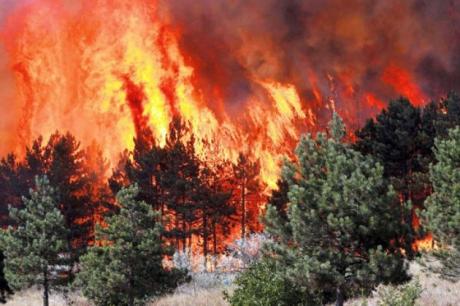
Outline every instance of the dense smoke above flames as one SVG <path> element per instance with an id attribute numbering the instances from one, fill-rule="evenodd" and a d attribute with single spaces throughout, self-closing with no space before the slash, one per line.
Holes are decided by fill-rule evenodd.
<path id="1" fill-rule="evenodd" d="M 188 63 L 194 66 L 200 77 L 197 83 L 203 88 L 217 86 L 223 89 L 224 100 L 238 103 L 254 91 L 253 79 L 274 79 L 280 82 L 294 84 L 305 101 L 315 99 L 313 90 L 316 82 L 322 94 L 330 94 L 330 78 L 336 79 L 337 86 L 352 85 L 354 89 L 376 93 L 381 98 L 386 100 L 399 94 L 396 82 L 398 70 L 404 71 L 420 86 L 421 92 L 433 97 L 448 89 L 459 88 L 460 59 L 458 54 L 460 50 L 460 1 L 409 0 L 401 1 L 334 0 L 284 1 L 271 0 L 199 1 L 173 0 L 167 2 L 172 16 L 171 23 L 181 31 L 180 48 L 190 56 Z M 217 98 L 208 92 L 209 99 Z"/>
<path id="2" fill-rule="evenodd" d="M 12 150 L 20 153 L 22 148 L 38 135 L 48 136 L 55 130 L 70 131 L 86 145 L 95 139 L 105 148 L 107 156 L 113 161 L 124 148 L 132 148 L 132 139 L 140 128 L 150 128 L 160 144 L 164 141 L 168 125 L 174 115 L 179 115 L 190 122 L 197 139 L 197 151 L 206 156 L 202 141 L 211 141 L 221 156 L 234 160 L 241 149 L 262 163 L 262 179 L 272 187 L 278 173 L 280 156 L 291 149 L 301 132 L 322 129 L 335 109 L 341 114 L 351 129 L 357 128 L 365 119 L 381 109 L 389 99 L 404 95 L 419 105 L 460 87 L 460 5 L 459 1 L 401 0 L 370 1 L 364 0 L 313 0 L 307 1 L 285 0 L 202 0 L 198 1 L 178 0 L 80 0 L 0 0 L 0 124 L 1 156 Z"/>

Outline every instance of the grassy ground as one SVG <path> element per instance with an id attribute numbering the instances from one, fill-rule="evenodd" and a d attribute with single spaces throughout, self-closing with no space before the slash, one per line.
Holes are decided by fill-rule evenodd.
<path id="1" fill-rule="evenodd" d="M 222 287 L 221 288 L 199 289 L 194 292 L 184 293 L 178 293 L 161 298 L 157 301 L 155 301 L 149 305 L 151 306 L 189 306 L 193 305 L 200 306 L 225 306 L 230 305 L 223 299 L 223 291 L 228 288 Z"/>
<path id="2" fill-rule="evenodd" d="M 417 263 L 412 263 L 410 267 L 410 273 L 418 279 L 423 289 L 420 297 L 417 301 L 417 305 L 424 306 L 455 306 L 460 305 L 460 281 L 453 283 L 446 280 L 442 279 L 437 275 L 430 272 L 424 272 L 424 269 Z M 359 306 L 363 305 L 363 299 L 358 299 L 345 304 L 349 306 Z M 379 301 L 375 298 L 367 298 L 366 300 L 369 306 L 377 306 Z"/>
<path id="3" fill-rule="evenodd" d="M 182 286 L 176 290 L 176 293 L 162 297 L 150 303 L 149 306 L 223 306 L 228 304 L 223 298 L 223 290 L 231 290 L 231 285 L 228 285 L 235 275 L 218 276 L 202 273 L 196 275 L 191 283 Z M 418 305 L 437 306 L 453 306 L 460 305 L 460 282 L 452 283 L 442 279 L 431 273 L 425 273 L 419 264 L 415 263 L 411 265 L 411 273 L 418 278 L 423 288 L 423 292 L 418 300 Z M 6 305 L 13 306 L 38 306 L 42 305 L 42 297 L 39 291 L 31 289 L 15 294 L 12 299 Z M 75 293 L 69 296 L 76 306 L 87 306 L 91 305 L 82 297 Z M 50 305 L 57 306 L 65 305 L 66 301 L 62 295 L 51 295 L 50 300 Z M 347 302 L 346 305 L 353 306 L 363 305 L 363 300 L 359 299 Z M 366 300 L 369 306 L 377 305 L 377 298 L 368 298 Z"/>

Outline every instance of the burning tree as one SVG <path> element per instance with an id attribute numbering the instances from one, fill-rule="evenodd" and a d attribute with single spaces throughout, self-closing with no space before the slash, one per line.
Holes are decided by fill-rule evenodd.
<path id="1" fill-rule="evenodd" d="M 241 217 L 241 239 L 246 238 L 246 229 L 248 225 L 247 220 L 249 216 L 251 221 L 250 223 L 254 225 L 257 221 L 258 210 L 257 212 L 252 211 L 252 215 L 248 216 L 248 210 L 249 204 L 253 204 L 249 207 L 254 207 L 255 198 L 261 193 L 260 181 L 259 183 L 258 177 L 260 170 L 260 164 L 257 162 L 251 162 L 248 157 L 240 152 L 237 162 L 234 164 L 233 169 L 239 197 L 239 213 Z"/>
<path id="2" fill-rule="evenodd" d="M 131 156 L 125 157 L 110 179 L 110 186 L 114 192 L 119 191 L 123 186 L 134 183 L 138 184 L 139 192 L 137 199 L 145 201 L 155 210 L 160 212 L 162 223 L 165 228 L 164 237 L 175 242 L 176 248 L 184 250 L 198 245 L 191 240 L 200 238 L 205 258 L 209 250 L 209 242 L 212 241 L 214 253 L 217 253 L 218 247 L 224 237 L 228 234 L 232 216 L 236 213 L 231 204 L 232 188 L 231 167 L 228 161 L 218 160 L 213 160 L 209 157 L 199 158 L 195 151 L 194 136 L 186 122 L 177 117 L 170 125 L 165 145 L 161 146 L 153 139 L 150 130 L 142 130 L 135 142 L 135 146 Z"/>
<path id="3" fill-rule="evenodd" d="M 218 249 L 221 238 L 228 236 L 233 217 L 236 211 L 231 202 L 232 194 L 230 189 L 231 179 L 229 176 L 230 163 L 225 161 L 216 161 L 212 164 L 209 160 L 202 163 L 201 174 L 201 178 L 203 183 L 200 192 L 200 205 L 198 213 L 201 219 L 198 232 L 201 237 L 205 268 L 207 265 L 207 261 L 211 242 L 214 257 L 218 254 Z"/>
<path id="4" fill-rule="evenodd" d="M 410 212 L 407 206 L 400 204 L 392 187 L 387 184 L 383 176 L 383 167 L 370 158 L 362 155 L 341 142 L 344 132 L 344 126 L 336 115 L 332 121 L 331 130 L 332 138 L 327 138 L 324 133 L 319 133 L 314 140 L 309 134 L 302 138 L 296 150 L 297 161 L 285 163 L 283 175 L 289 186 L 288 198 L 289 206 L 286 219 L 280 216 L 276 208 L 270 204 L 265 219 L 266 230 L 274 239 L 266 245 L 265 260 L 276 262 L 273 279 L 283 279 L 289 287 L 301 292 L 306 299 L 301 303 L 318 303 L 318 300 L 308 300 L 315 295 L 322 303 L 333 300 L 335 295 L 339 305 L 343 303 L 343 299 L 361 291 L 368 292 L 381 282 L 398 281 L 406 278 L 403 253 L 410 247 L 400 242 L 400 235 L 410 230 L 402 221 Z M 235 291 L 237 296 L 253 289 L 249 282 Z"/>

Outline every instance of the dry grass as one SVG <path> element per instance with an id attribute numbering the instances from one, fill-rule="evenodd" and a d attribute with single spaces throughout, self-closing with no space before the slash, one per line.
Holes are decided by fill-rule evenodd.
<path id="1" fill-rule="evenodd" d="M 199 289 L 194 292 L 186 293 L 178 293 L 166 296 L 159 299 L 151 304 L 149 305 L 153 306 L 217 306 L 228 306 L 229 304 L 224 300 L 223 291 L 226 288 L 213 288 L 211 289 Z"/>
<path id="2" fill-rule="evenodd" d="M 436 274 L 424 272 L 420 265 L 416 263 L 411 265 L 411 273 L 414 275 L 419 277 L 420 282 L 424 289 L 419 300 L 418 301 L 420 305 L 441 306 L 451 306 L 460 305 L 460 281 L 455 283 L 442 279 L 438 276 Z"/>
<path id="3" fill-rule="evenodd" d="M 42 306 L 43 304 L 42 292 L 38 290 L 34 289 L 29 289 L 14 294 L 14 295 L 11 299 L 7 301 L 6 305 L 11 306 Z M 80 295 L 76 293 L 71 293 L 68 300 L 72 301 L 72 305 L 77 306 L 92 306 L 85 298 Z M 49 298 L 49 302 L 50 306 L 62 306 L 68 304 L 66 300 L 62 294 L 56 294 L 52 293 Z"/>
<path id="4" fill-rule="evenodd" d="M 214 280 L 210 281 L 199 280 L 198 276 L 196 281 L 177 289 L 176 293 L 162 297 L 150 303 L 149 306 L 227 306 L 229 305 L 224 299 L 223 291 L 231 289 L 231 286 L 224 286 L 221 284 L 214 283 Z M 460 282 L 454 283 L 441 279 L 435 274 L 424 272 L 421 266 L 414 262 L 411 266 L 411 274 L 418 278 L 424 290 L 417 302 L 417 305 L 430 306 L 453 306 L 460 305 Z M 42 306 L 42 300 L 41 291 L 30 289 L 15 294 L 12 298 L 6 305 L 11 306 Z M 62 295 L 53 293 L 50 297 L 50 305 L 56 306 L 66 305 L 66 301 Z M 87 300 L 75 293 L 70 296 L 75 306 L 87 306 L 91 305 Z M 361 298 L 356 300 L 347 302 L 346 305 L 350 306 L 354 305 L 358 306 L 363 305 Z M 367 298 L 368 306 L 373 306 L 377 305 L 377 298 Z"/>
<path id="5" fill-rule="evenodd" d="M 410 267 L 410 274 L 418 279 L 423 289 L 420 297 L 417 301 L 417 305 L 424 306 L 455 306 L 460 305 L 460 281 L 456 282 L 457 283 L 450 282 L 441 278 L 437 275 L 429 272 L 425 272 L 420 264 L 413 262 Z M 358 299 L 347 303 L 345 305 L 354 306 L 358 306 L 363 305 L 363 299 Z M 367 298 L 367 306 L 378 306 L 376 298 Z"/>

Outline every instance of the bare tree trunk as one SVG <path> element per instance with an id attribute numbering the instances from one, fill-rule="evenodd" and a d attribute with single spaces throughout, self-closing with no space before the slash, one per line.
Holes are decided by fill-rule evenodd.
<path id="1" fill-rule="evenodd" d="M 203 246 L 204 264 L 204 268 L 206 272 L 207 270 L 207 264 L 208 246 L 208 235 L 207 222 L 207 218 L 206 213 L 203 212 Z"/>
<path id="2" fill-rule="evenodd" d="M 245 178 L 243 178 L 242 189 L 241 201 L 242 207 L 241 229 L 241 239 L 243 239 L 244 241 L 245 235 L 246 215 L 246 206 L 245 199 L 246 193 Z"/>
<path id="3" fill-rule="evenodd" d="M 43 278 L 44 276 L 43 283 L 43 305 L 45 306 L 49 306 L 49 289 L 48 274 L 46 268 L 45 269 L 43 272 Z"/>
<path id="4" fill-rule="evenodd" d="M 186 232 L 186 227 L 185 216 L 182 222 L 182 237 L 183 249 L 184 253 L 185 253 L 187 245 L 186 241 L 187 237 Z"/>
<path id="5" fill-rule="evenodd" d="M 179 213 L 175 212 L 174 214 L 175 222 L 174 234 L 176 242 L 176 249 L 179 253 L 180 249 L 180 238 L 178 233 L 179 231 Z"/>
<path id="6" fill-rule="evenodd" d="M 342 306 L 344 305 L 344 301 L 343 294 L 340 288 L 338 287 L 337 286 L 336 293 L 336 304 L 334 305 L 338 306 Z"/>
<path id="7" fill-rule="evenodd" d="M 213 251 L 214 255 L 217 255 L 217 238 L 216 227 L 216 223 L 217 222 L 213 221 L 212 226 L 213 242 Z"/>

